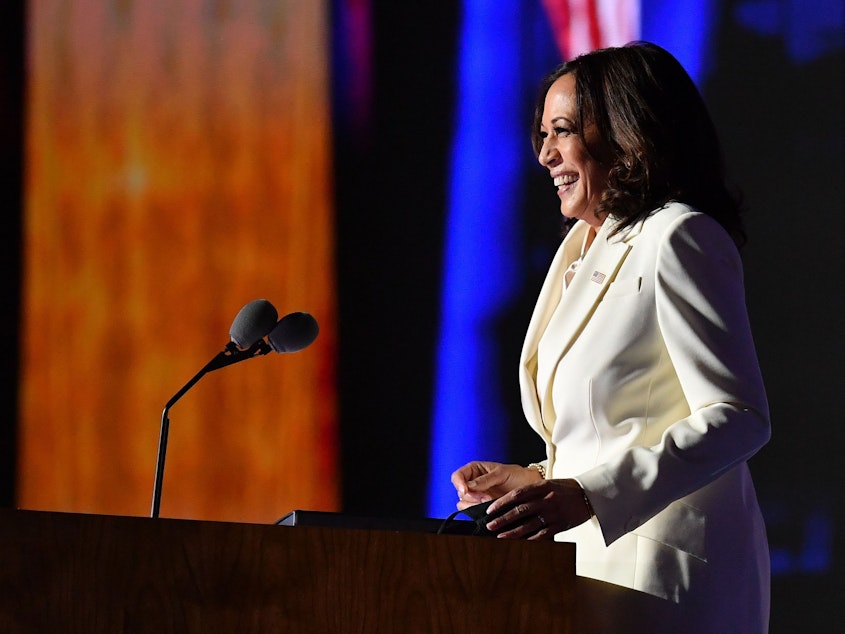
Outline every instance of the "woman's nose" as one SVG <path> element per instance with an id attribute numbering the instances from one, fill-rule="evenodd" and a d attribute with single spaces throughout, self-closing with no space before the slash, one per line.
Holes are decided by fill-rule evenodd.
<path id="1" fill-rule="evenodd" d="M 553 144 L 547 137 L 543 142 L 538 156 L 538 160 L 541 165 L 549 169 L 558 163 L 560 159 L 560 156 Z"/>

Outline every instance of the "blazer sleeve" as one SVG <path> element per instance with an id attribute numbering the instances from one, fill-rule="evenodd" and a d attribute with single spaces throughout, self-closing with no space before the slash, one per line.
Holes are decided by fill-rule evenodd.
<path id="1" fill-rule="evenodd" d="M 678 396 L 686 399 L 691 414 L 667 427 L 658 445 L 632 447 L 611 460 L 577 477 L 588 494 L 607 545 L 644 523 L 670 503 L 702 487 L 754 454 L 770 437 L 769 411 L 746 310 L 741 261 L 734 243 L 720 225 L 708 216 L 695 213 L 680 216 L 667 226 L 658 241 L 655 271 L 655 298 L 658 328 L 683 393 Z"/>

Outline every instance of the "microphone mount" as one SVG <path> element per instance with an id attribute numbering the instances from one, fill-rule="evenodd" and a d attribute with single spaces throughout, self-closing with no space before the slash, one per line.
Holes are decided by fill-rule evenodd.
<path id="1" fill-rule="evenodd" d="M 169 409 L 207 373 L 249 359 L 265 355 L 273 350 L 263 337 L 246 349 L 241 349 L 233 342 L 227 343 L 223 351 L 219 353 L 207 364 L 166 403 L 162 413 L 157 462 L 151 511 L 151 518 L 159 518 L 165 460 L 169 430 Z"/>

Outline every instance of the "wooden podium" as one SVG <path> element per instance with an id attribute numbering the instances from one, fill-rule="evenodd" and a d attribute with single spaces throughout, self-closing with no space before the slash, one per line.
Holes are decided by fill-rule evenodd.
<path id="1" fill-rule="evenodd" d="M 501 540 L 490 538 L 381 530 L 264 525 L 8 510 L 0 510 L 0 632 L 179 632 L 427 633 L 472 633 L 573 632 L 575 549 L 571 544 Z"/>

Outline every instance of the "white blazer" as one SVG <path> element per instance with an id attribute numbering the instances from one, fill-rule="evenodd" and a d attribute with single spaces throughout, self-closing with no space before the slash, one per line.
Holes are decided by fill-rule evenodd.
<path id="1" fill-rule="evenodd" d="M 581 220 L 572 228 L 555 256 L 529 326 L 520 361 L 520 383 L 524 415 L 546 444 L 548 478 L 576 478 L 585 489 L 596 515 L 591 521 L 556 537 L 577 544 L 577 574 L 639 590 L 671 601 L 681 613 L 687 631 L 766 632 L 769 607 L 769 558 L 765 530 L 746 462 L 770 437 L 769 411 L 746 312 L 741 261 L 733 241 L 715 220 L 682 204 L 672 203 L 636 226 L 612 237 L 613 219 L 605 221 L 568 288 L 564 290 L 563 273 L 578 256 L 589 225 Z"/>

